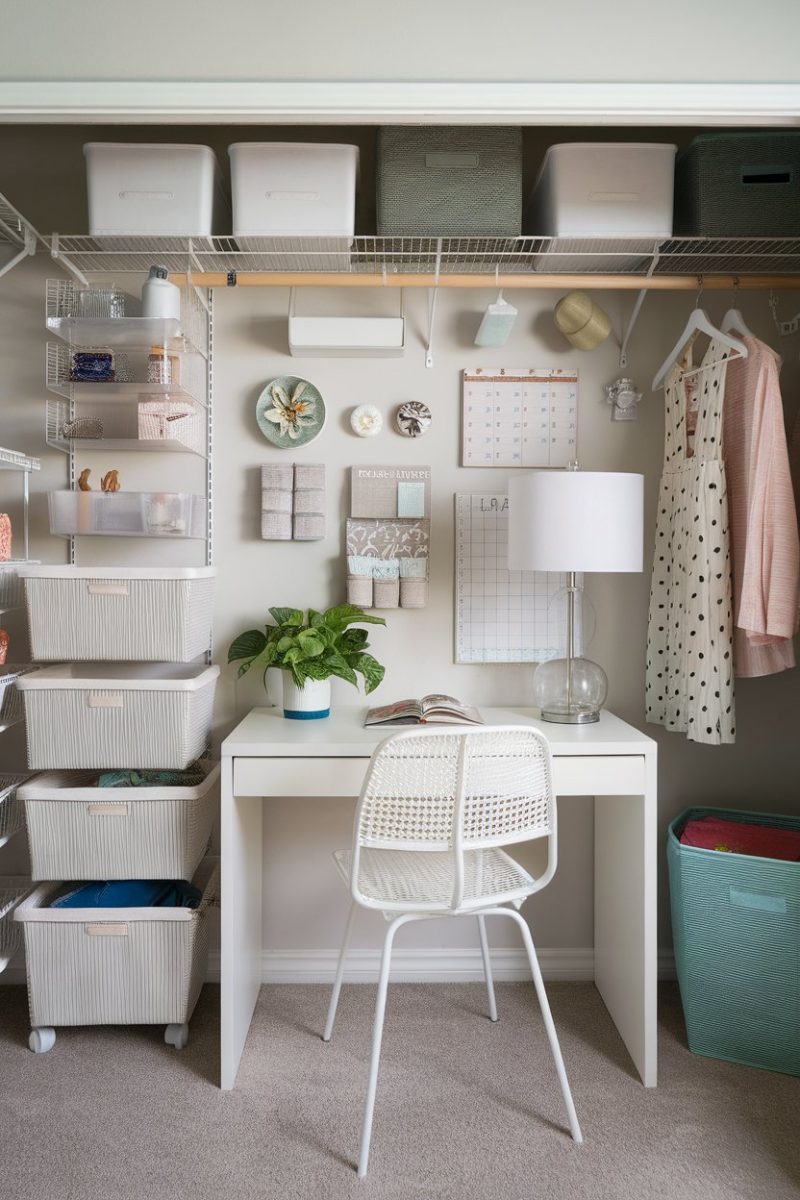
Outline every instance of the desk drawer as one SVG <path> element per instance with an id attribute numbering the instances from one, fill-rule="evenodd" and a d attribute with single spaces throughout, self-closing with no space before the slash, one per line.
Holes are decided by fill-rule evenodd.
<path id="1" fill-rule="evenodd" d="M 612 795 L 645 794 L 645 759 L 644 755 L 619 756 L 553 756 L 554 789 L 557 795 L 589 795 L 593 796 Z"/>
<path id="2" fill-rule="evenodd" d="M 238 796 L 357 796 L 360 792 L 369 758 L 268 758 L 235 758 L 234 763 L 234 794 Z M 645 756 L 554 756 L 554 788 L 558 795 L 602 795 L 643 794 L 645 790 Z"/>
<path id="3" fill-rule="evenodd" d="M 280 797 L 303 796 L 359 796 L 369 758 L 235 758 L 234 763 L 234 796 L 275 796 Z"/>

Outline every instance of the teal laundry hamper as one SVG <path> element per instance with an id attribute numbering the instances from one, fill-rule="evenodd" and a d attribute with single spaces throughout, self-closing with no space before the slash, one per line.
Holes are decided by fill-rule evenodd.
<path id="1" fill-rule="evenodd" d="M 678 841 L 688 819 L 712 816 L 800 831 L 800 818 L 709 808 L 692 808 L 681 813 L 669 826 L 667 848 L 675 958 L 689 1046 L 693 1053 L 800 1076 L 800 863 L 689 847 Z"/>

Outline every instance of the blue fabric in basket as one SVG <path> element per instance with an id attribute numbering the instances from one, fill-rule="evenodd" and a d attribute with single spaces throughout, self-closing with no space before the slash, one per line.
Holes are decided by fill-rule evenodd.
<path id="1" fill-rule="evenodd" d="M 150 907 L 180 907 L 197 908 L 201 898 L 202 892 L 190 883 L 178 880 L 162 881 L 121 880 L 85 883 L 53 901 L 50 907 L 57 908 L 127 908 Z"/>

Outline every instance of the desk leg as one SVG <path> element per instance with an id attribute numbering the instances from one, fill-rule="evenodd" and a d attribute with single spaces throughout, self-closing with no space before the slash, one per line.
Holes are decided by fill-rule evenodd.
<path id="1" fill-rule="evenodd" d="M 262 879 L 263 861 L 262 838 L 262 802 L 260 798 L 237 798 L 233 793 L 233 758 L 224 757 L 221 767 L 221 1089 L 233 1089 L 259 991 L 262 944 Z"/>
<path id="2" fill-rule="evenodd" d="M 657 1086 L 657 827 L 656 758 L 654 753 L 645 755 L 647 791 L 643 796 L 603 796 L 595 798 L 595 983 L 646 1087 Z"/>

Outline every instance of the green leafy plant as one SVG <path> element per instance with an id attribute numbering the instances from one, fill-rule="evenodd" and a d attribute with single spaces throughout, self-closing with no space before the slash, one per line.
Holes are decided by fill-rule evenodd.
<path id="1" fill-rule="evenodd" d="M 368 630 L 352 627 L 360 623 L 386 625 L 383 618 L 367 614 L 357 606 L 343 603 L 324 612 L 277 607 L 268 610 L 275 624 L 241 633 L 229 647 L 228 662 L 240 661 L 237 677 L 242 677 L 252 666 L 265 670 L 274 667 L 290 672 L 296 685 L 302 687 L 307 680 L 326 680 L 334 675 L 358 687 L 358 674 L 363 677 L 366 694 L 372 692 L 384 678 L 385 668 L 368 652 Z"/>

